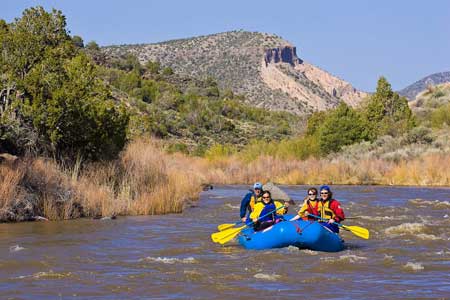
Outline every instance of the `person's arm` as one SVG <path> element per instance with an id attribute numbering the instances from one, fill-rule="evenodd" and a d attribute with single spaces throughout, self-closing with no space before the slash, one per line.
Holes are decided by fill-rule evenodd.
<path id="1" fill-rule="evenodd" d="M 301 216 L 297 214 L 297 215 L 290 219 L 289 221 L 293 221 L 297 220 L 301 218 Z"/>
<path id="2" fill-rule="evenodd" d="M 288 204 L 287 200 L 284 204 L 280 201 L 276 200 L 275 199 L 274 203 L 277 209 L 276 214 L 281 215 L 283 215 L 287 213 L 289 204 Z M 280 208 L 281 206 L 285 206 L 284 208 Z"/>
<path id="3" fill-rule="evenodd" d="M 302 206 L 298 212 L 298 214 L 294 217 L 290 219 L 290 221 L 294 221 L 307 216 L 308 214 L 307 208 L 308 210 L 307 200 L 305 200 Z"/>
<path id="4" fill-rule="evenodd" d="M 301 217 L 305 217 L 309 214 L 308 209 L 308 205 L 307 200 L 305 200 L 302 206 L 298 212 L 298 216 Z"/>
<path id="5" fill-rule="evenodd" d="M 240 218 L 242 219 L 246 217 L 247 210 L 249 205 L 252 194 L 253 193 L 247 193 L 244 197 L 241 202 L 240 211 Z M 246 221 L 244 220 L 243 220 L 244 222 Z"/>
<path id="6" fill-rule="evenodd" d="M 335 214 L 334 220 L 337 222 L 342 222 L 344 219 L 345 221 L 345 215 L 343 210 L 341 207 L 340 203 L 336 200 L 334 200 L 330 205 L 331 211 L 332 209 Z"/>

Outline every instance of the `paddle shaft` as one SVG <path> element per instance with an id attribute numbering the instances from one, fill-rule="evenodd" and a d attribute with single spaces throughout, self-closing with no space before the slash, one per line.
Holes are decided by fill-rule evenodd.
<path id="1" fill-rule="evenodd" d="M 336 224 L 340 227 L 351 232 L 357 236 L 365 239 L 369 239 L 370 234 L 368 229 L 362 227 L 356 226 L 348 226 L 341 224 L 337 222 L 332 223 L 335 224 Z M 330 219 L 326 219 L 312 214 L 308 214 L 308 216 L 311 216 L 324 221 L 328 221 Z"/>
<path id="2" fill-rule="evenodd" d="M 286 205 L 283 205 L 270 212 L 262 216 L 258 217 L 259 218 L 255 221 L 250 222 L 252 223 L 246 224 L 246 226 L 249 226 L 257 222 L 263 218 L 269 215 L 274 213 L 279 210 L 286 207 L 284 206 Z"/>
<path id="3" fill-rule="evenodd" d="M 328 221 L 331 219 L 326 219 L 316 215 L 312 214 L 308 214 L 307 216 L 309 216 L 313 217 L 317 219 L 319 219 L 323 221 Z M 343 226 L 343 225 L 337 222 L 332 223 L 334 224 L 335 223 L 339 226 Z"/>

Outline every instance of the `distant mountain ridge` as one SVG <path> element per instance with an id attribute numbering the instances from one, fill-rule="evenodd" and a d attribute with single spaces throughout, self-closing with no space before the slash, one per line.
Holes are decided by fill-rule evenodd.
<path id="1" fill-rule="evenodd" d="M 342 100 L 353 106 L 357 105 L 367 94 L 357 90 L 348 83 L 304 61 L 298 57 L 296 47 L 278 36 L 264 33 L 241 31 L 231 31 L 222 33 L 151 44 L 127 45 L 102 47 L 102 51 L 109 57 L 119 57 L 129 53 L 136 55 L 142 63 L 149 61 L 159 61 L 163 67 L 170 67 L 177 73 L 184 75 L 203 78 L 210 76 L 215 78 L 222 89 L 230 89 L 235 93 L 244 95 L 247 103 L 255 106 L 272 110 L 279 110 L 302 114 L 318 110 L 323 110 L 335 107 Z"/>
<path id="2" fill-rule="evenodd" d="M 441 72 L 439 73 L 435 73 L 425 77 L 401 90 L 398 93 L 403 96 L 407 97 L 410 100 L 414 100 L 418 94 L 425 90 L 429 85 L 436 85 L 448 82 L 450 82 L 450 72 Z"/>

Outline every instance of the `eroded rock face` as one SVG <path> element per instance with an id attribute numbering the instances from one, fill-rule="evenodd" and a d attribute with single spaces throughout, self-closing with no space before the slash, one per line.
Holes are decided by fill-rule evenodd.
<path id="1" fill-rule="evenodd" d="M 282 62 L 291 64 L 293 67 L 296 63 L 297 64 L 303 63 L 301 59 L 297 57 L 296 51 L 296 47 L 290 46 L 282 46 L 282 47 L 267 49 L 265 51 L 265 55 L 264 55 L 266 66 L 270 63 L 277 63 Z"/>

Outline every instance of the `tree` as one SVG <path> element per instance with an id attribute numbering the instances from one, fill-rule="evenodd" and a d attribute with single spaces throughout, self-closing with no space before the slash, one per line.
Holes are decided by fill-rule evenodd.
<path id="1" fill-rule="evenodd" d="M 308 118 L 307 122 L 307 126 L 306 133 L 308 136 L 312 136 L 316 134 L 318 131 L 320 127 L 322 122 L 326 119 L 327 115 L 327 112 L 323 111 L 318 111 L 320 112 L 315 112 Z"/>
<path id="2" fill-rule="evenodd" d="M 78 48 L 84 48 L 84 43 L 83 39 L 79 36 L 76 35 L 72 37 L 72 41 L 74 45 Z"/>
<path id="3" fill-rule="evenodd" d="M 85 51 L 96 63 L 100 65 L 104 65 L 106 62 L 106 57 L 102 52 L 99 45 L 94 41 L 90 41 L 85 47 Z"/>
<path id="4" fill-rule="evenodd" d="M 410 109 L 409 108 L 407 100 L 405 97 L 400 97 L 398 93 L 393 92 L 390 83 L 382 76 L 378 81 L 376 91 L 370 98 L 364 113 L 367 122 L 369 138 L 372 140 L 381 135 L 389 134 L 395 136 L 402 134 L 414 126 L 416 125 Z"/>
<path id="5" fill-rule="evenodd" d="M 339 151 L 344 146 L 359 142 L 366 139 L 364 128 L 362 125 L 361 119 L 357 112 L 342 101 L 337 108 L 328 115 L 322 123 L 318 130 L 319 138 L 319 145 L 322 153 L 326 154 Z"/>
<path id="6" fill-rule="evenodd" d="M 111 100 L 110 92 L 98 77 L 95 64 L 84 52 L 80 52 L 67 32 L 65 18 L 60 11 L 47 12 L 41 7 L 26 9 L 21 17 L 9 25 L 0 21 L 0 43 L 2 47 L 0 62 L 2 77 L 2 90 L 14 89 L 15 93 L 9 93 L 7 101 L 13 103 L 10 111 L 14 112 L 15 123 L 10 121 L 4 112 L 1 119 L 2 137 L 14 136 L 17 141 L 37 134 L 39 138 L 33 140 L 38 144 L 28 146 L 37 148 L 41 152 L 50 152 L 62 159 L 75 159 L 78 154 L 94 159 L 111 158 L 121 150 L 125 143 L 128 114 Z M 87 48 L 99 50 L 98 46 L 90 43 Z M 17 147 L 22 147 L 21 142 L 17 142 Z"/>
<path id="7" fill-rule="evenodd" d="M 114 158 L 123 147 L 126 140 L 126 129 L 129 116 L 123 107 L 117 107 L 109 98 L 109 92 L 98 79 L 94 65 L 85 54 L 80 54 L 68 62 L 65 66 L 67 78 L 59 89 L 54 91 L 52 99 L 48 99 L 46 113 L 45 123 L 44 135 L 48 137 L 55 152 L 58 156 L 73 159 L 78 155 L 96 160 Z M 35 122 L 40 119 L 35 118 Z"/>
<path id="8" fill-rule="evenodd" d="M 154 74 L 158 74 L 161 66 L 159 62 L 148 61 L 145 66 L 148 70 L 150 73 Z"/>

